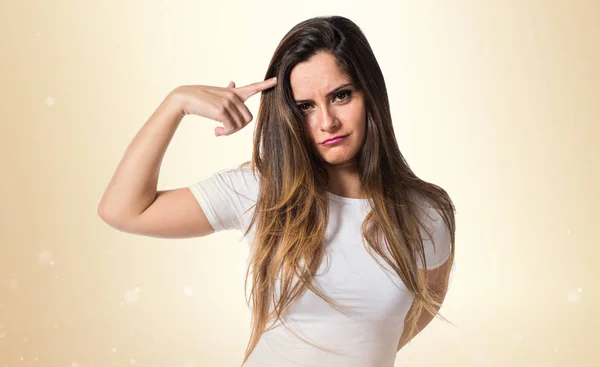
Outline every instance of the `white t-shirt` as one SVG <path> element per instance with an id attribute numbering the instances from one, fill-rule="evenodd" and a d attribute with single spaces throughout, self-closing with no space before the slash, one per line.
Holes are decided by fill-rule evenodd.
<path id="1" fill-rule="evenodd" d="M 378 261 L 389 271 L 384 271 L 365 249 L 362 241 L 361 226 L 369 210 L 368 200 L 343 197 L 327 192 L 330 208 L 329 220 L 324 242 L 326 254 L 315 277 L 318 286 L 323 293 L 344 307 L 344 314 L 334 308 L 308 289 L 298 298 L 285 316 L 283 326 L 279 320 L 274 328 L 264 333 L 243 367 L 331 366 L 358 367 L 393 367 L 396 355 L 398 342 L 403 330 L 404 320 L 414 298 L 402 281 L 382 258 L 377 255 Z M 248 167 L 235 167 L 220 172 L 189 186 L 215 231 L 234 230 L 245 231 L 255 209 L 247 210 L 256 203 L 259 184 Z M 437 251 L 426 233 L 422 232 L 428 269 L 439 268 L 450 256 L 450 234 L 438 212 L 430 207 L 427 211 Z M 297 337 L 294 332 L 312 343 L 334 351 L 327 352 L 309 344 Z M 255 233 L 253 227 L 245 239 L 250 246 Z"/>

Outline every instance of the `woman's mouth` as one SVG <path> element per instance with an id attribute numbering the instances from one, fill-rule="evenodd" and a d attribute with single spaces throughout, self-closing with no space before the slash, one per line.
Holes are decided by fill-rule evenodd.
<path id="1" fill-rule="evenodd" d="M 344 141 L 345 139 L 348 135 L 344 135 L 346 136 L 337 136 L 331 139 L 329 139 L 322 143 L 322 145 L 327 146 L 333 145 L 338 143 Z"/>

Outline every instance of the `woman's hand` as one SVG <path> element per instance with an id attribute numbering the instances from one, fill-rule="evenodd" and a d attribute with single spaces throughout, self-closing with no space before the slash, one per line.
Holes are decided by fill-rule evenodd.
<path id="1" fill-rule="evenodd" d="M 183 115 L 196 115 L 208 118 L 222 123 L 223 127 L 219 126 L 215 128 L 215 136 L 228 135 L 235 133 L 245 127 L 254 118 L 244 102 L 255 94 L 270 88 L 277 84 L 276 78 L 272 78 L 267 80 L 236 88 L 234 82 L 230 82 L 226 88 L 213 86 L 197 85 L 186 85 L 178 87 L 172 92 L 181 99 Z"/>

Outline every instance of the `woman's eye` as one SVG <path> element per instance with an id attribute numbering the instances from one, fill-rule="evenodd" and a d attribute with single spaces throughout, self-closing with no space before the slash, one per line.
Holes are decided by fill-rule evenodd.
<path id="1" fill-rule="evenodd" d="M 345 96 L 347 97 L 342 99 L 348 99 L 351 95 L 352 92 L 350 91 L 343 91 L 339 93 L 335 96 L 337 97 L 341 96 Z"/>
<path id="2" fill-rule="evenodd" d="M 300 104 L 302 105 L 298 105 L 298 106 L 300 110 L 300 111 L 304 112 L 308 111 L 302 108 L 305 106 L 309 106 L 306 104 Z"/>
<path id="3" fill-rule="evenodd" d="M 337 98 L 341 96 L 345 96 L 345 97 L 340 99 L 343 101 L 348 100 L 351 96 L 352 95 L 352 91 L 346 90 L 347 91 L 342 91 L 338 93 L 335 97 Z M 310 107 L 310 104 L 299 104 L 301 105 L 297 105 L 301 112 L 303 112 L 303 113 L 308 111 L 308 109 L 303 108 L 306 107 Z"/>

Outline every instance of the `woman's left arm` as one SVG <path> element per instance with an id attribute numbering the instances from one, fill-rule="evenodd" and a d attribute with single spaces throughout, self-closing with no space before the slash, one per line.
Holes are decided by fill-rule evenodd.
<path id="1" fill-rule="evenodd" d="M 447 292 L 449 279 L 449 269 L 452 265 L 452 261 L 445 261 L 447 262 L 437 268 L 431 270 L 427 270 L 427 275 L 431 289 L 435 292 L 436 299 L 440 299 L 440 303 L 443 302 Z M 417 328 L 415 336 L 421 331 L 433 320 L 434 316 L 425 310 L 423 310 L 417 322 Z M 411 340 L 408 339 L 408 324 L 405 320 L 405 326 L 398 345 L 397 350 L 398 351 Z M 414 303 L 409 310 L 405 319 L 407 321 L 414 311 Z M 435 312 L 439 311 L 439 307 L 437 307 Z"/>

